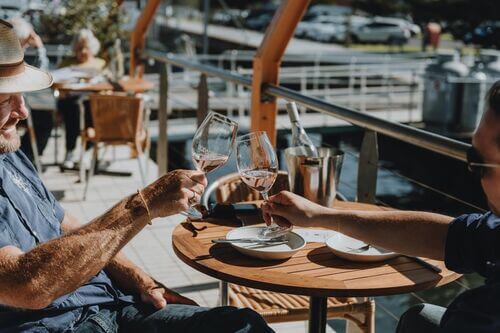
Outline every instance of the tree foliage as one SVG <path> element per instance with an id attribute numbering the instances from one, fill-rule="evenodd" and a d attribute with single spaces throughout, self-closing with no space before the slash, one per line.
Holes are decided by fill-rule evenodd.
<path id="1" fill-rule="evenodd" d="M 68 43 L 79 30 L 85 28 L 92 30 L 101 43 L 101 53 L 105 53 L 108 48 L 113 45 L 115 39 L 123 37 L 123 32 L 120 28 L 120 24 L 123 23 L 123 17 L 120 13 L 120 9 L 116 0 L 60 0 L 56 1 L 46 0 L 47 5 L 49 9 L 41 18 L 41 23 L 40 27 L 45 37 L 52 43 Z"/>

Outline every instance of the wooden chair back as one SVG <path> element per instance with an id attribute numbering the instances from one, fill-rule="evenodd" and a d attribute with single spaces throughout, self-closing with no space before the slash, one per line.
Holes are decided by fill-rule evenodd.
<path id="1" fill-rule="evenodd" d="M 122 143 L 135 142 L 136 139 L 143 127 L 144 102 L 142 98 L 133 96 L 111 95 L 90 95 L 90 107 L 92 115 L 94 134 L 93 141 L 102 142 Z"/>

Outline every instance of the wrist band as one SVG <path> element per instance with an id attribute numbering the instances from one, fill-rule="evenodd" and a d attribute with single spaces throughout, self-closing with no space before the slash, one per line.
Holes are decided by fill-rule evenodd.
<path id="1" fill-rule="evenodd" d="M 149 219 L 148 225 L 152 225 L 152 219 L 151 215 L 150 210 L 146 202 L 140 189 L 138 189 L 137 192 L 146 209 Z"/>

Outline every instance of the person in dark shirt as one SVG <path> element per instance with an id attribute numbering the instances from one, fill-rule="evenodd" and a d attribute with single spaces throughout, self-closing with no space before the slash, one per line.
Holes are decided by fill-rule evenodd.
<path id="1" fill-rule="evenodd" d="M 174 292 L 155 280 L 126 258 L 121 249 L 153 219 L 179 213 L 198 202 L 206 184 L 206 178 L 202 172 L 178 170 L 167 173 L 148 186 L 125 198 L 105 213 L 84 226 L 67 214 L 44 185 L 26 156 L 19 150 L 20 142 L 16 127 L 19 121 L 28 117 L 22 93 L 47 88 L 52 84 L 52 77 L 47 73 L 24 63 L 24 54 L 10 23 L 0 20 L 0 332 L 103 333 L 118 332 L 187 332 L 242 333 L 273 332 L 255 311 L 231 307 L 205 308 L 197 306 L 195 302 Z"/>
<path id="2" fill-rule="evenodd" d="M 474 214 L 464 215 L 454 219 L 440 214 L 412 211 L 342 211 L 320 206 L 292 193 L 284 191 L 272 197 L 263 206 L 264 219 L 269 223 L 271 215 L 277 223 L 284 226 L 292 225 L 322 227 L 333 229 L 371 244 L 375 244 L 392 251 L 413 256 L 421 256 L 445 261 L 447 268 L 460 273 L 469 273 L 476 272 L 487 278 L 485 285 L 462 293 L 446 308 L 428 304 L 421 304 L 410 309 L 400 319 L 397 331 L 401 333 L 425 332 L 484 333 L 500 332 L 500 81 L 497 81 L 488 92 L 486 100 L 486 108 L 472 141 L 472 146 L 467 155 L 468 170 L 480 177 L 482 186 L 488 200 L 490 211 L 484 214 Z"/>

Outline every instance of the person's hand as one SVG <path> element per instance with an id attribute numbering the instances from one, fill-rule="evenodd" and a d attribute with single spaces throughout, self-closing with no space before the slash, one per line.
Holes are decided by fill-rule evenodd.
<path id="1" fill-rule="evenodd" d="M 27 42 L 29 46 L 36 48 L 41 48 L 43 47 L 43 43 L 39 35 L 32 31 L 28 38 Z"/>
<path id="2" fill-rule="evenodd" d="M 168 304 L 183 304 L 188 305 L 199 306 L 196 302 L 169 289 L 163 285 L 158 283 L 156 285 L 140 293 L 141 300 L 146 303 L 153 305 L 156 309 L 160 309 L 164 308 Z"/>
<path id="3" fill-rule="evenodd" d="M 179 213 L 186 210 L 192 205 L 199 203 L 202 194 L 207 184 L 206 176 L 203 172 L 187 170 L 175 170 L 164 175 L 144 189 L 142 191 L 148 204 L 152 218 L 163 217 Z"/>
<path id="4" fill-rule="evenodd" d="M 287 191 L 283 191 L 270 197 L 262 206 L 263 217 L 268 226 L 271 222 L 271 215 L 274 221 L 274 222 L 281 226 L 288 227 L 291 225 L 302 226 L 304 227 L 313 226 L 317 220 L 328 208 L 325 207 L 312 202 L 296 194 Z"/>

